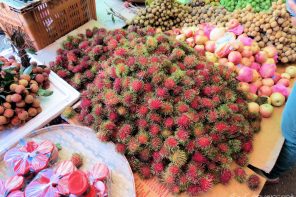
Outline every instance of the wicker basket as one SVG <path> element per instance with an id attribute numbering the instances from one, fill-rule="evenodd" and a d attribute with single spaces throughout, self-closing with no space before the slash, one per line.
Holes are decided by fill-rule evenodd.
<path id="1" fill-rule="evenodd" d="M 17 27 L 21 27 L 26 36 L 27 45 L 36 49 L 39 50 L 52 43 L 59 38 L 71 31 L 86 23 L 88 21 L 92 19 L 96 19 L 96 11 L 95 0 L 47 0 L 25 11 L 26 12 L 21 11 L 19 12 L 11 7 L 3 3 L 0 3 L 0 26 L 8 35 L 11 35 L 13 29 Z"/>

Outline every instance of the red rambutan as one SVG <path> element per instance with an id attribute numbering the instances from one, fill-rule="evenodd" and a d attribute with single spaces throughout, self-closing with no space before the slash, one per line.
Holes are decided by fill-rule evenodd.
<path id="1" fill-rule="evenodd" d="M 169 90 L 170 90 L 174 89 L 176 85 L 174 80 L 171 78 L 167 78 L 164 83 L 164 86 Z"/>
<path id="2" fill-rule="evenodd" d="M 164 142 L 166 146 L 170 149 L 176 148 L 178 145 L 178 140 L 174 137 L 170 136 L 172 137 L 168 137 L 165 141 L 166 142 Z"/>
<path id="3" fill-rule="evenodd" d="M 140 132 L 138 135 L 138 142 L 141 144 L 146 144 L 148 142 L 149 138 L 148 134 L 145 132 Z"/>
<path id="4" fill-rule="evenodd" d="M 192 160 L 198 163 L 204 163 L 205 162 L 205 158 L 202 153 L 198 152 L 195 152 L 192 157 Z"/>
<path id="5" fill-rule="evenodd" d="M 207 148 L 211 145 L 212 141 L 210 137 L 206 136 L 203 136 L 199 137 L 196 141 L 198 147 L 203 148 Z"/>
<path id="6" fill-rule="evenodd" d="M 227 169 L 223 169 L 220 174 L 220 179 L 219 177 L 220 183 L 221 183 L 225 185 L 226 184 L 230 182 L 228 181 L 230 181 L 232 177 L 232 173 L 231 170 Z"/>
<path id="7" fill-rule="evenodd" d="M 199 180 L 199 184 L 202 191 L 205 192 L 209 191 L 212 187 L 213 185 L 213 178 L 209 176 L 203 176 L 205 177 L 201 177 Z"/>
<path id="8" fill-rule="evenodd" d="M 229 127 L 227 126 L 229 125 L 224 122 L 217 122 L 214 127 L 215 129 L 218 133 L 222 133 L 227 131 Z"/>
<path id="9" fill-rule="evenodd" d="M 139 168 L 139 172 L 140 176 L 146 179 L 146 178 L 150 178 L 151 174 L 151 170 L 149 166 L 148 165 L 144 165 Z"/>
<path id="10" fill-rule="evenodd" d="M 192 196 L 196 196 L 202 192 L 202 190 L 199 185 L 190 185 L 187 190 L 187 193 L 191 195 Z"/>
<path id="11" fill-rule="evenodd" d="M 224 153 L 228 153 L 230 151 L 229 146 L 225 143 L 220 143 L 222 144 L 218 144 L 218 147 L 220 151 Z"/>
<path id="12" fill-rule="evenodd" d="M 212 100 L 208 98 L 201 98 L 200 103 L 204 108 L 212 109 L 214 106 L 214 104 Z"/>
<path id="13" fill-rule="evenodd" d="M 140 130 L 143 130 L 148 126 L 148 122 L 144 119 L 141 119 L 137 120 L 137 125 Z"/>
<path id="14" fill-rule="evenodd" d="M 131 85 L 131 87 L 134 92 L 138 92 L 142 90 L 143 86 L 143 82 L 139 80 L 134 80 Z"/>
<path id="15" fill-rule="evenodd" d="M 247 181 L 247 183 L 248 187 L 252 190 L 257 190 L 259 188 L 260 184 L 260 179 L 257 175 L 253 174 L 251 175 L 250 175 Z"/>
<path id="16" fill-rule="evenodd" d="M 123 56 L 127 55 L 127 50 L 123 48 L 118 48 L 114 51 L 114 55 L 117 56 Z"/>
<path id="17" fill-rule="evenodd" d="M 86 109 L 90 107 L 92 103 L 90 99 L 86 98 L 82 98 L 81 100 L 81 104 L 80 105 L 82 109 Z"/>
<path id="18" fill-rule="evenodd" d="M 235 179 L 240 183 L 244 183 L 246 181 L 247 175 L 244 169 L 240 167 L 236 167 L 238 168 L 235 168 L 234 173 Z"/>
<path id="19" fill-rule="evenodd" d="M 250 153 L 253 149 L 252 141 L 248 141 L 244 143 L 243 142 L 242 147 L 243 151 L 247 153 Z"/>
<path id="20" fill-rule="evenodd" d="M 156 124 L 152 124 L 149 129 L 149 131 L 152 136 L 157 136 L 155 135 L 159 134 L 160 130 L 160 127 Z"/>
<path id="21" fill-rule="evenodd" d="M 120 143 L 116 143 L 116 148 L 117 152 L 122 153 L 120 154 L 124 154 L 126 150 L 126 146 L 124 144 Z"/>
<path id="22" fill-rule="evenodd" d="M 144 149 L 139 152 L 139 156 L 140 160 L 145 162 L 149 160 L 151 156 L 150 150 L 148 149 Z"/>
<path id="23" fill-rule="evenodd" d="M 179 129 L 177 130 L 175 135 L 177 139 L 180 139 L 178 140 L 182 143 L 188 142 L 187 141 L 189 138 L 189 132 L 183 129 Z"/>
<path id="24" fill-rule="evenodd" d="M 178 126 L 186 128 L 188 128 L 191 122 L 191 121 L 188 115 L 186 114 L 182 114 L 181 116 L 177 118 L 177 122 Z"/>
<path id="25" fill-rule="evenodd" d="M 156 91 L 156 95 L 159 97 L 163 98 L 167 96 L 167 90 L 164 88 L 157 88 Z"/>
<path id="26" fill-rule="evenodd" d="M 178 104 L 177 109 L 179 113 L 184 113 L 188 112 L 189 108 L 190 107 L 186 104 L 181 102 L 181 103 Z"/>
<path id="27" fill-rule="evenodd" d="M 164 122 L 164 126 L 167 128 L 172 128 L 172 127 L 174 124 L 174 119 L 170 117 L 166 118 Z"/>
<path id="28" fill-rule="evenodd" d="M 161 162 L 155 162 L 157 163 L 152 163 L 152 170 L 155 175 L 157 175 L 161 173 L 162 171 L 163 173 L 164 168 L 164 164 Z"/>
<path id="29" fill-rule="evenodd" d="M 149 102 L 149 107 L 151 110 L 155 110 L 160 109 L 162 105 L 162 101 L 157 99 L 150 99 Z"/>
<path id="30" fill-rule="evenodd" d="M 163 143 L 162 139 L 157 137 L 153 137 L 155 138 L 152 138 L 150 142 L 150 147 L 151 145 L 152 150 L 157 151 L 162 147 Z"/>
<path id="31" fill-rule="evenodd" d="M 197 63 L 197 61 L 196 56 L 192 55 L 187 55 L 184 59 L 184 63 L 186 67 L 191 68 L 195 67 Z"/>

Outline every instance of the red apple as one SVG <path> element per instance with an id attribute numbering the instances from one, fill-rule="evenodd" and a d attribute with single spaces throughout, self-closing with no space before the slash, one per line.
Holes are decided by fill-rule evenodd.
<path id="1" fill-rule="evenodd" d="M 272 78 L 264 78 L 266 79 L 262 79 L 262 84 L 265 86 L 267 86 L 272 87 L 274 84 L 274 82 Z"/>
<path id="2" fill-rule="evenodd" d="M 241 64 L 245 66 L 249 66 L 247 67 L 251 66 L 252 63 L 250 59 L 245 57 L 243 57 L 241 61 Z"/>
<path id="3" fill-rule="evenodd" d="M 200 45 L 206 45 L 204 44 L 208 41 L 208 37 L 204 35 L 196 35 L 195 34 L 194 39 L 195 44 Z"/>
<path id="4" fill-rule="evenodd" d="M 267 86 L 261 86 L 258 91 L 258 96 L 270 96 L 272 94 L 272 90 L 271 87 Z"/>
<path id="5" fill-rule="evenodd" d="M 270 97 L 271 99 L 272 105 L 278 107 L 282 106 L 285 102 L 285 96 L 278 92 L 274 92 L 276 93 L 272 93 Z"/>
<path id="6" fill-rule="evenodd" d="M 267 104 L 264 104 L 260 105 L 260 106 L 259 110 L 261 115 L 263 118 L 267 118 L 271 117 L 271 116 L 273 112 L 273 110 L 274 110 L 272 105 L 265 103 Z"/>
<path id="7" fill-rule="evenodd" d="M 258 87 L 256 85 L 252 84 L 249 85 L 250 89 L 249 92 L 254 93 L 252 94 L 256 94 L 258 89 Z"/>
<path id="8" fill-rule="evenodd" d="M 187 39 L 188 38 L 193 36 L 193 32 L 192 29 L 188 28 L 184 28 L 183 31 L 183 32 Z"/>
<path id="9" fill-rule="evenodd" d="M 258 89 L 259 88 L 262 86 L 262 82 L 261 79 L 259 79 L 257 80 L 251 84 L 255 85 Z"/>
<path id="10" fill-rule="evenodd" d="M 241 54 L 243 57 L 247 57 L 248 58 L 252 56 L 252 54 L 253 54 L 250 46 L 245 46 Z"/>

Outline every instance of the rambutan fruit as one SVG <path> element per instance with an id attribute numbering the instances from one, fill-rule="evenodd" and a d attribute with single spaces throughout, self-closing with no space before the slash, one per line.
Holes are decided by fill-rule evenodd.
<path id="1" fill-rule="evenodd" d="M 177 119 L 177 123 L 179 127 L 188 128 L 191 122 L 191 121 L 188 115 L 184 113 L 182 114 Z"/>
<path id="2" fill-rule="evenodd" d="M 172 149 L 179 147 L 178 146 L 178 141 L 175 137 L 171 136 L 172 137 L 168 137 L 165 141 L 164 143 L 167 148 Z"/>
<path id="3" fill-rule="evenodd" d="M 92 38 L 93 36 L 93 31 L 89 29 L 86 29 L 86 33 L 85 34 L 87 38 Z"/>
<path id="4" fill-rule="evenodd" d="M 150 144 L 152 150 L 157 151 L 162 147 L 163 143 L 162 139 L 158 137 L 155 137 L 151 139 Z"/>
<path id="5" fill-rule="evenodd" d="M 81 100 L 81 104 L 80 105 L 82 109 L 88 109 L 92 104 L 91 100 L 87 98 L 82 98 Z"/>
<path id="6" fill-rule="evenodd" d="M 161 108 L 162 106 L 162 101 L 158 99 L 154 98 L 155 99 L 151 99 L 147 102 L 149 102 L 149 108 L 152 110 L 157 110 Z"/>
<path id="7" fill-rule="evenodd" d="M 158 152 L 153 152 L 152 155 L 153 161 L 158 162 L 162 160 L 164 155 L 162 154 L 163 150 L 162 152 L 160 151 Z"/>
<path id="8" fill-rule="evenodd" d="M 119 103 L 119 97 L 116 93 L 115 91 L 108 89 L 110 90 L 107 90 L 104 94 L 104 103 L 108 106 L 114 106 Z"/>
<path id="9" fill-rule="evenodd" d="M 168 147 L 166 146 L 161 146 L 163 147 L 159 150 L 159 154 L 161 159 L 166 158 L 168 158 L 170 154 L 170 151 Z"/>
<path id="10" fill-rule="evenodd" d="M 223 185 L 228 184 L 232 177 L 232 173 L 231 170 L 227 169 L 223 169 L 220 174 L 219 181 L 220 179 L 220 183 L 225 184 Z"/>
<path id="11" fill-rule="evenodd" d="M 165 88 L 168 88 L 166 89 L 171 90 L 175 88 L 176 84 L 174 80 L 175 79 L 170 78 L 166 78 L 168 79 L 165 79 L 164 84 Z"/>
<path id="12" fill-rule="evenodd" d="M 167 185 L 167 186 L 170 185 L 174 184 L 176 180 L 176 176 L 171 174 L 167 171 L 166 170 L 163 174 L 162 172 L 162 176 L 161 178 L 163 183 Z"/>
<path id="13" fill-rule="evenodd" d="M 244 169 L 240 167 L 236 167 L 238 168 L 235 168 L 234 172 L 234 176 L 236 180 L 240 183 L 244 183 L 246 181 L 247 175 Z"/>
<path id="14" fill-rule="evenodd" d="M 223 153 L 227 153 L 227 154 L 231 153 L 230 150 L 229 146 L 225 143 L 219 143 L 221 144 L 217 144 L 219 145 L 217 146 L 219 150 Z"/>
<path id="15" fill-rule="evenodd" d="M 92 114 L 89 114 L 85 116 L 84 119 L 83 123 L 88 126 L 92 125 L 94 121 L 94 118 Z"/>
<path id="16" fill-rule="evenodd" d="M 155 37 L 149 36 L 147 37 L 146 38 L 146 46 L 149 51 L 152 51 L 156 49 L 158 45 L 157 39 Z"/>
<path id="17" fill-rule="evenodd" d="M 140 176 L 145 179 L 152 177 L 151 176 L 151 170 L 149 165 L 144 165 L 139 167 L 139 171 L 138 171 Z"/>
<path id="18" fill-rule="evenodd" d="M 134 80 L 131 84 L 131 90 L 135 92 L 140 92 L 143 88 L 143 82 L 139 80 Z"/>
<path id="19" fill-rule="evenodd" d="M 146 162 L 150 159 L 151 155 L 150 150 L 146 148 L 147 149 L 144 149 L 139 152 L 139 156 L 140 160 Z"/>
<path id="20" fill-rule="evenodd" d="M 137 125 L 139 130 L 146 130 L 144 129 L 148 126 L 148 122 L 144 119 L 138 119 L 137 121 Z"/>
<path id="21" fill-rule="evenodd" d="M 69 72 L 65 70 L 58 70 L 57 73 L 57 75 L 61 77 L 62 78 L 66 78 L 69 74 Z"/>
<path id="22" fill-rule="evenodd" d="M 212 86 L 205 86 L 202 91 L 203 91 L 204 95 L 208 96 L 209 97 L 213 97 L 215 95 L 219 94 L 221 90 L 221 87 L 214 85 L 210 85 Z"/>
<path id="23" fill-rule="evenodd" d="M 138 138 L 138 142 L 141 144 L 145 144 L 149 141 L 149 137 L 148 133 L 147 133 L 143 131 L 139 133 L 137 137 Z"/>
<path id="24" fill-rule="evenodd" d="M 206 159 L 205 158 L 203 154 L 199 152 L 196 151 L 192 156 L 192 160 L 198 163 L 204 163 Z"/>
<path id="25" fill-rule="evenodd" d="M 171 52 L 170 59 L 173 60 L 180 60 L 185 56 L 185 52 L 183 50 L 176 48 Z"/>
<path id="26" fill-rule="evenodd" d="M 118 118 L 118 114 L 116 112 L 112 112 L 112 110 L 109 114 L 109 119 L 114 122 L 116 122 Z"/>
<path id="27" fill-rule="evenodd" d="M 257 175 L 253 174 L 251 175 L 250 175 L 247 181 L 247 183 L 248 187 L 252 190 L 257 190 L 259 188 L 260 184 L 260 179 Z"/>
<path id="28" fill-rule="evenodd" d="M 241 144 L 242 144 L 240 140 L 236 139 L 232 139 L 234 140 L 230 140 L 229 139 L 228 144 L 232 152 L 237 153 L 241 151 Z"/>
<path id="29" fill-rule="evenodd" d="M 130 107 L 132 105 L 135 100 L 136 99 L 134 94 L 131 93 L 133 92 L 125 92 L 122 97 L 122 104 L 125 106 Z"/>
<path id="30" fill-rule="evenodd" d="M 162 137 L 166 138 L 172 135 L 172 131 L 168 129 L 163 129 L 161 132 Z"/>
<path id="31" fill-rule="evenodd" d="M 178 129 L 175 133 L 175 137 L 179 140 L 180 143 L 184 144 L 188 141 L 190 136 L 189 132 L 184 129 L 180 129 L 182 128 Z"/>
<path id="32" fill-rule="evenodd" d="M 218 118 L 219 118 L 218 113 L 216 110 L 213 110 L 209 111 L 206 117 L 207 117 L 207 119 L 210 123 L 214 123 L 217 122 Z"/>
<path id="33" fill-rule="evenodd" d="M 173 109 L 174 110 L 172 105 L 168 102 L 164 102 L 161 107 L 161 110 L 163 114 L 168 115 L 173 113 Z"/>
<path id="34" fill-rule="evenodd" d="M 157 163 L 152 163 L 152 171 L 154 175 L 158 175 L 164 171 L 164 164 L 161 162 L 155 162 Z"/>
<path id="35" fill-rule="evenodd" d="M 127 75 L 128 74 L 130 70 L 129 67 L 122 63 L 120 63 L 116 65 L 115 68 L 116 74 L 118 77 L 122 77 Z"/>
<path id="36" fill-rule="evenodd" d="M 161 123 L 162 122 L 162 118 L 159 114 L 155 113 L 150 113 L 148 117 L 151 122 L 156 123 Z"/>
<path id="37" fill-rule="evenodd" d="M 204 98 L 206 97 L 202 98 L 201 97 L 200 104 L 200 105 L 207 109 L 212 109 L 214 106 L 214 104 L 212 100 L 208 98 Z"/>
<path id="38" fill-rule="evenodd" d="M 204 176 L 200 178 L 199 181 L 199 185 L 202 191 L 205 192 L 209 191 L 213 186 L 213 178 L 210 176 Z"/>
<path id="39" fill-rule="evenodd" d="M 248 159 L 247 155 L 243 153 L 240 153 L 234 156 L 235 161 L 238 165 L 242 167 L 247 165 L 248 163 Z"/>
<path id="40" fill-rule="evenodd" d="M 126 145 L 125 145 L 121 143 L 116 143 L 115 147 L 117 152 L 122 153 L 120 154 L 124 154 L 126 150 Z"/>
<path id="41" fill-rule="evenodd" d="M 169 117 L 165 119 L 164 122 L 164 127 L 167 128 L 172 128 L 172 127 L 174 124 L 174 119 L 171 117 Z"/>
<path id="42" fill-rule="evenodd" d="M 108 41 L 107 45 L 109 50 L 113 50 L 117 48 L 118 44 L 117 40 L 116 39 L 112 39 Z"/>
<path id="43" fill-rule="evenodd" d="M 151 124 L 149 128 L 149 132 L 152 136 L 156 136 L 160 133 L 160 129 L 159 125 L 155 124 Z"/>
<path id="44" fill-rule="evenodd" d="M 189 108 L 189 106 L 183 102 L 180 102 L 177 106 L 177 112 L 180 113 L 184 113 L 188 112 Z"/>
<path id="45" fill-rule="evenodd" d="M 250 153 L 253 149 L 252 141 L 248 141 L 242 144 L 242 150 L 247 153 Z"/>
<path id="46" fill-rule="evenodd" d="M 187 193 L 192 196 L 196 196 L 200 194 L 202 191 L 201 187 L 198 185 L 190 185 L 187 190 Z"/>
<path id="47" fill-rule="evenodd" d="M 157 88 L 156 91 L 156 95 L 161 98 L 165 98 L 167 95 L 168 94 L 166 89 L 164 88 Z"/>
<path id="48" fill-rule="evenodd" d="M 188 158 L 185 152 L 186 151 L 179 150 L 177 150 L 175 151 L 171 154 L 169 159 L 170 159 L 171 162 L 180 167 L 184 165 L 187 161 Z"/>
<path id="49" fill-rule="evenodd" d="M 123 116 L 125 116 L 126 115 L 128 111 L 126 107 L 122 106 L 121 106 L 117 108 L 117 111 L 118 115 Z"/>
<path id="50" fill-rule="evenodd" d="M 190 152 L 190 154 L 194 152 L 196 148 L 196 144 L 194 140 L 191 140 L 191 142 L 190 140 L 186 146 L 186 149 L 189 154 Z"/>
<path id="51" fill-rule="evenodd" d="M 133 138 L 131 138 L 127 144 L 127 148 L 130 153 L 133 154 L 139 151 L 140 144 L 138 143 L 137 139 Z"/>
<path id="52" fill-rule="evenodd" d="M 203 149 L 205 149 L 209 147 L 211 145 L 212 141 L 210 137 L 208 136 L 200 136 L 197 140 L 196 138 L 196 142 L 197 146 Z"/>
<path id="53" fill-rule="evenodd" d="M 218 122 L 216 123 L 215 123 L 214 127 L 215 131 L 219 132 L 217 133 L 222 133 L 222 134 L 227 131 L 229 127 L 227 126 L 229 125 L 224 122 Z"/>
<path id="54" fill-rule="evenodd" d="M 196 56 L 192 55 L 187 55 L 186 57 L 185 55 L 184 62 L 185 66 L 189 68 L 194 68 L 197 64 L 197 60 Z"/>
<path id="55" fill-rule="evenodd" d="M 167 45 L 169 44 L 163 43 L 161 44 L 156 48 L 155 53 L 156 54 L 160 55 L 161 54 L 166 54 L 170 51 L 170 47 Z"/>

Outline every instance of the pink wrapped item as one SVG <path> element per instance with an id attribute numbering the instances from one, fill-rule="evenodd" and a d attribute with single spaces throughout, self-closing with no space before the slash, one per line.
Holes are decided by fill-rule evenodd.
<path id="1" fill-rule="evenodd" d="M 37 142 L 31 141 L 27 142 L 23 140 L 21 140 L 19 145 L 14 148 L 10 149 L 4 156 L 4 160 L 6 164 L 12 167 L 16 175 L 25 175 L 30 172 L 36 173 L 48 167 L 49 163 L 52 162 L 56 161 L 58 157 L 58 150 L 55 145 L 51 142 L 46 140 L 40 143 L 35 143 Z"/>
<path id="2" fill-rule="evenodd" d="M 61 195 L 69 195 L 68 182 L 69 177 L 73 172 L 77 170 L 77 169 L 71 161 L 64 161 L 60 163 L 53 169 L 45 169 L 39 172 L 36 176 L 26 188 L 25 191 L 25 196 L 28 197 L 57 197 Z"/>
<path id="3" fill-rule="evenodd" d="M 24 196 L 23 192 L 19 191 L 23 186 L 24 184 L 24 178 L 21 176 L 14 176 L 12 177 L 11 177 L 4 182 L 1 179 L 0 182 L 0 196 L 9 197 L 24 197 Z"/>

